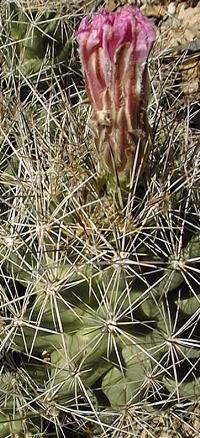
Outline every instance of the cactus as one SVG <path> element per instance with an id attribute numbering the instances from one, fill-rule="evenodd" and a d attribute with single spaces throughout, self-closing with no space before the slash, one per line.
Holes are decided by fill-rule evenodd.
<path id="1" fill-rule="evenodd" d="M 45 90 L 47 96 L 49 93 L 49 87 L 56 84 L 63 88 L 69 86 L 69 75 L 67 75 L 67 71 L 69 64 L 73 64 L 73 54 L 72 39 L 69 35 L 63 17 L 65 10 L 59 11 L 59 6 L 56 11 L 52 5 L 50 9 L 25 8 L 17 5 L 13 2 L 2 11 L 2 16 L 5 24 L 1 36 L 1 63 L 3 62 L 7 75 L 3 79 L 13 81 L 13 85 L 20 90 L 20 99 L 27 99 L 30 95 L 30 89 L 29 82 L 41 92 Z M 13 74 L 9 77 L 11 71 Z"/>
<path id="2" fill-rule="evenodd" d="M 69 18 L 63 17 L 67 38 L 61 41 L 61 28 L 57 25 L 56 11 L 51 13 L 26 10 L 11 3 L 4 6 L 4 13 L 11 15 L 2 35 L 3 53 L 1 78 L 2 88 L 1 104 L 3 121 L 0 131 L 2 160 L 0 164 L 1 213 L 0 234 L 1 303 L 0 320 L 1 359 L 0 387 L 0 435 L 23 438 L 73 436 L 123 437 L 144 431 L 154 436 L 154 424 L 160 425 L 165 415 L 172 424 L 175 417 L 181 421 L 181 408 L 184 412 L 183 426 L 195 412 L 195 404 L 200 394 L 199 343 L 199 276 L 200 252 L 199 201 L 199 153 L 186 135 L 187 126 L 175 125 L 172 112 L 160 111 L 159 86 L 164 95 L 163 85 L 158 81 L 157 58 L 152 56 L 149 68 L 154 92 L 149 105 L 148 116 L 152 128 L 151 138 L 144 136 L 150 150 L 142 173 L 134 164 L 134 156 L 130 157 L 132 165 L 121 179 L 121 167 L 115 173 L 112 165 L 106 167 L 105 158 L 97 154 L 93 134 L 96 129 L 88 126 L 92 119 L 88 102 L 81 98 L 85 95 L 83 82 L 76 91 L 75 104 L 70 93 L 66 93 L 56 81 L 57 70 L 52 73 L 47 38 L 54 38 L 53 61 L 60 63 L 67 47 L 72 57 L 74 31 Z M 48 100 L 42 85 L 39 91 L 35 85 L 46 76 L 49 67 L 54 81 Z M 28 99 L 21 99 L 20 89 L 12 88 L 15 81 L 28 85 Z M 16 66 L 11 83 L 7 79 L 9 63 Z M 30 17 L 40 22 L 34 29 L 30 40 Z M 8 30 L 12 42 L 18 41 L 14 55 L 8 44 Z M 78 29 L 78 16 L 74 14 L 74 27 Z M 190 432 L 196 428 L 191 419 Z M 139 117 L 134 129 L 139 129 Z"/>

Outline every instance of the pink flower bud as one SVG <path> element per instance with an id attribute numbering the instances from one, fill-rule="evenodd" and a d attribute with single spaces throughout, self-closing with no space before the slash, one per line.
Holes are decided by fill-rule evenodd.
<path id="1" fill-rule="evenodd" d="M 87 91 L 92 105 L 95 111 L 95 118 L 97 129 L 97 146 L 104 163 L 109 170 L 117 169 L 118 172 L 129 170 L 132 165 L 138 141 L 142 144 L 146 142 L 148 135 L 148 123 L 146 113 L 148 98 L 148 76 L 146 68 L 146 63 L 150 50 L 155 39 L 155 27 L 149 20 L 140 13 L 139 9 L 130 6 L 126 6 L 115 12 L 109 12 L 104 10 L 94 15 L 90 22 L 85 17 L 81 22 L 76 34 L 80 49 L 80 54 L 83 67 Z"/>

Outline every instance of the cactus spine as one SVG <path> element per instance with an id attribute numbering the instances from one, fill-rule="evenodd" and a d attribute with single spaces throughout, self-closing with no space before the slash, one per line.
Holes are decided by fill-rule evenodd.
<path id="1" fill-rule="evenodd" d="M 102 171 L 95 149 L 92 132 L 88 127 L 90 108 L 84 100 L 84 87 L 77 58 L 77 49 L 72 37 L 77 15 L 57 17 L 56 12 L 30 11 L 12 4 L 5 5 L 2 14 L 5 24 L 1 39 L 2 51 L 1 140 L 0 186 L 1 194 L 0 255 L 1 280 L 0 284 L 1 312 L 0 437 L 58 437 L 67 435 L 103 437 L 107 435 L 124 437 L 136 430 L 147 430 L 154 437 L 152 419 L 160 418 L 171 410 L 183 408 L 188 416 L 200 394 L 199 341 L 199 292 L 200 254 L 199 199 L 199 152 L 185 135 L 187 126 L 175 126 L 172 113 L 161 111 L 159 99 L 152 99 L 149 112 L 154 124 L 153 147 L 148 160 L 148 171 L 142 179 L 134 175 L 126 186 L 126 201 L 120 206 L 113 193 L 106 189 L 107 173 Z M 159 90 L 156 61 L 150 66 L 155 76 L 153 84 Z M 64 69 L 71 84 L 66 89 L 61 79 Z M 73 60 L 75 69 L 72 79 L 71 64 Z M 26 96 L 21 93 L 26 85 Z M 170 139 L 167 123 L 172 133 Z M 10 13 L 9 26 L 6 20 Z M 8 77 L 12 67 L 12 78 Z"/>

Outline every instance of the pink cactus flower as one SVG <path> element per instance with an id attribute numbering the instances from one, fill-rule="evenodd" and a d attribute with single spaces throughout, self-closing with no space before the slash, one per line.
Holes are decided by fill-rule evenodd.
<path id="1" fill-rule="evenodd" d="M 85 17 L 81 22 L 76 35 L 79 45 L 87 92 L 95 112 L 95 118 L 97 129 L 97 147 L 107 169 L 111 171 L 115 168 L 118 172 L 129 170 L 132 165 L 136 148 L 139 142 L 144 144 L 147 140 L 148 134 L 148 124 L 146 112 L 148 100 L 148 76 L 146 68 L 146 62 L 153 43 L 155 39 L 155 27 L 138 9 L 131 6 L 125 6 L 116 12 L 110 12 L 103 10 L 93 16 L 90 22 Z"/>

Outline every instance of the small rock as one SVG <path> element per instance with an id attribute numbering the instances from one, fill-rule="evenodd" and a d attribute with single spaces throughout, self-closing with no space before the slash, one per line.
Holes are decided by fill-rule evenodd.
<path id="1" fill-rule="evenodd" d="M 185 38 L 186 38 L 188 42 L 192 42 L 195 38 L 195 32 L 194 32 L 191 30 L 186 29 L 185 32 Z"/>
<path id="2" fill-rule="evenodd" d="M 174 2 L 170 2 L 172 3 L 169 3 L 168 8 L 168 14 L 170 15 L 174 15 L 176 11 L 176 4 Z"/>
<path id="3" fill-rule="evenodd" d="M 200 419 L 198 418 L 196 418 L 194 422 L 194 427 L 199 434 L 200 431 Z"/>

